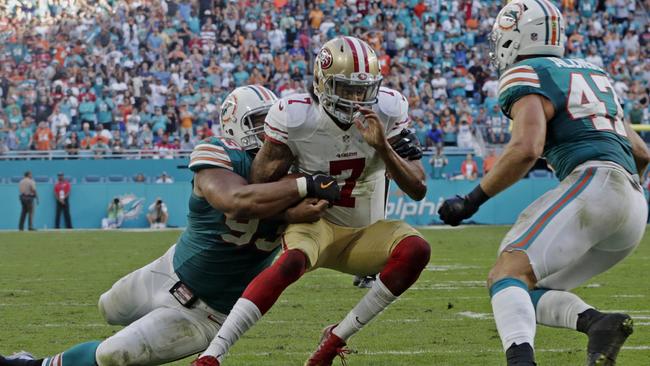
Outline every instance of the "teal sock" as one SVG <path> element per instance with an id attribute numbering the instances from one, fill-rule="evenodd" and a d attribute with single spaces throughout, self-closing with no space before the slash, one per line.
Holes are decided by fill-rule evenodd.
<path id="1" fill-rule="evenodd" d="M 91 341 L 89 342 L 83 343 L 76 345 L 69 349 L 59 354 L 44 359 L 41 365 L 44 366 L 97 366 L 95 355 L 97 349 L 101 342 L 99 341 Z"/>

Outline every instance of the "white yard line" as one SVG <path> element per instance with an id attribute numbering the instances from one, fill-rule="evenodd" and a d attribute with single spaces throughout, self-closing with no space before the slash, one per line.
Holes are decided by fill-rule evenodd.
<path id="1" fill-rule="evenodd" d="M 88 306 L 96 307 L 98 303 L 80 303 L 58 302 L 52 302 L 48 303 L 0 303 L 0 307 L 33 307 L 48 306 L 69 307 L 90 307 Z"/>
<path id="2" fill-rule="evenodd" d="M 444 349 L 439 350 L 425 350 L 403 351 L 394 350 L 374 351 L 356 351 L 352 353 L 355 355 L 373 356 L 386 355 L 408 355 L 431 354 L 451 354 L 466 353 L 469 351 L 462 349 L 454 350 Z M 277 352 L 248 352 L 244 353 L 233 353 L 230 357 L 237 358 L 235 357 L 266 356 L 272 355 Z M 568 349 L 536 349 L 535 352 L 552 353 L 563 353 L 572 351 L 576 351 L 576 349 Z M 650 346 L 625 346 L 621 349 L 631 351 L 650 351 Z M 492 348 L 494 349 L 471 350 L 471 352 L 488 353 L 502 353 L 502 349 Z M 303 352 L 282 352 L 283 355 L 295 356 L 308 355 L 311 353 Z"/>

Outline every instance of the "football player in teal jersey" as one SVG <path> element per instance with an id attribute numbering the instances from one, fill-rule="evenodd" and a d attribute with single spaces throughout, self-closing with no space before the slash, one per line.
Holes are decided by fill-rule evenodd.
<path id="1" fill-rule="evenodd" d="M 501 244 L 497 261 L 489 275 L 488 282 L 495 321 L 509 365 L 535 365 L 533 346 L 536 327 L 535 323 L 578 330 L 588 336 L 587 365 L 614 365 L 621 346 L 632 332 L 632 319 L 625 314 L 599 312 L 569 291 L 620 262 L 635 249 L 643 235 L 648 211 L 639 181 L 650 159 L 646 145 L 623 120 L 623 112 L 607 72 L 583 60 L 564 58 L 565 41 L 564 20 L 558 8 L 547 0 L 515 0 L 506 5 L 497 16 L 490 38 L 492 60 L 500 73 L 499 100 L 503 113 L 513 120 L 512 138 L 500 159 L 474 190 L 467 195 L 446 200 L 438 211 L 443 221 L 453 226 L 472 216 L 483 203 L 523 178 L 539 157 L 546 158 L 560 180 L 559 186 L 543 195 L 524 210 Z"/>
<path id="2" fill-rule="evenodd" d="M 204 350 L 216 334 L 233 305 L 251 280 L 271 264 L 279 249 L 280 236 L 286 223 L 318 221 L 330 203 L 339 199 L 339 187 L 333 178 L 322 175 L 306 176 L 265 184 L 247 184 L 252 156 L 261 145 L 264 118 L 276 98 L 272 92 L 262 86 L 250 85 L 235 89 L 226 99 L 221 108 L 221 123 L 225 138 L 210 138 L 199 143 L 192 152 L 189 167 L 194 173 L 193 190 L 190 198 L 187 227 L 178 240 L 162 257 L 122 278 L 100 297 L 99 310 L 109 324 L 126 326 L 107 340 L 83 343 L 52 357 L 35 360 L 25 353 L 0 359 L 0 366 L 96 366 L 158 365 L 170 362 Z"/>

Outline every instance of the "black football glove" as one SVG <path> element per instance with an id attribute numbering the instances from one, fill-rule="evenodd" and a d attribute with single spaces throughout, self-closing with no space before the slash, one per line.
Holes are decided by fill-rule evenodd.
<path id="1" fill-rule="evenodd" d="M 340 189 L 335 178 L 324 174 L 316 174 L 309 176 L 310 175 L 305 176 L 307 184 L 307 193 L 306 197 L 310 197 L 327 200 L 331 203 L 340 200 Z"/>
<path id="2" fill-rule="evenodd" d="M 457 226 L 465 219 L 470 218 L 473 214 L 477 212 L 481 204 L 488 200 L 489 198 L 478 184 L 474 190 L 464 197 L 458 195 L 452 198 L 446 199 L 439 209 L 438 214 L 443 222 L 452 226 Z"/>
<path id="3" fill-rule="evenodd" d="M 422 155 L 422 150 L 416 135 L 412 131 L 407 129 L 403 129 L 400 133 L 390 144 L 394 151 L 401 157 L 405 159 L 412 160 L 417 160 L 421 159 Z"/>

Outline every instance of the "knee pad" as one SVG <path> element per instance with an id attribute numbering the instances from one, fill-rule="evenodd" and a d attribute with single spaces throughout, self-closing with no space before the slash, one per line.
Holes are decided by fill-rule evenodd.
<path id="1" fill-rule="evenodd" d="M 296 280 L 301 277 L 304 273 L 306 269 L 307 265 L 307 260 L 306 256 L 302 251 L 298 250 L 290 250 L 281 255 L 276 264 L 279 272 L 284 278 L 291 280 Z"/>
<path id="2" fill-rule="evenodd" d="M 113 298 L 110 294 L 110 290 L 100 296 L 98 303 L 98 308 L 101 315 L 104 319 L 109 325 L 122 325 L 124 326 L 130 323 L 127 318 L 124 314 L 120 314 L 118 310 L 116 310 L 120 307 L 114 305 Z"/>
<path id="3" fill-rule="evenodd" d="M 96 354 L 96 361 L 98 366 L 125 366 L 142 364 L 143 354 L 149 351 L 147 347 L 142 344 L 134 344 L 133 340 L 127 339 L 120 337 L 111 337 L 102 342 L 97 349 Z M 134 352 L 136 349 L 138 353 Z"/>
<path id="4" fill-rule="evenodd" d="M 395 259 L 404 262 L 408 263 L 415 268 L 422 269 L 429 263 L 431 253 L 431 249 L 428 243 L 422 238 L 418 236 L 411 236 L 401 240 L 391 254 L 391 259 Z"/>

